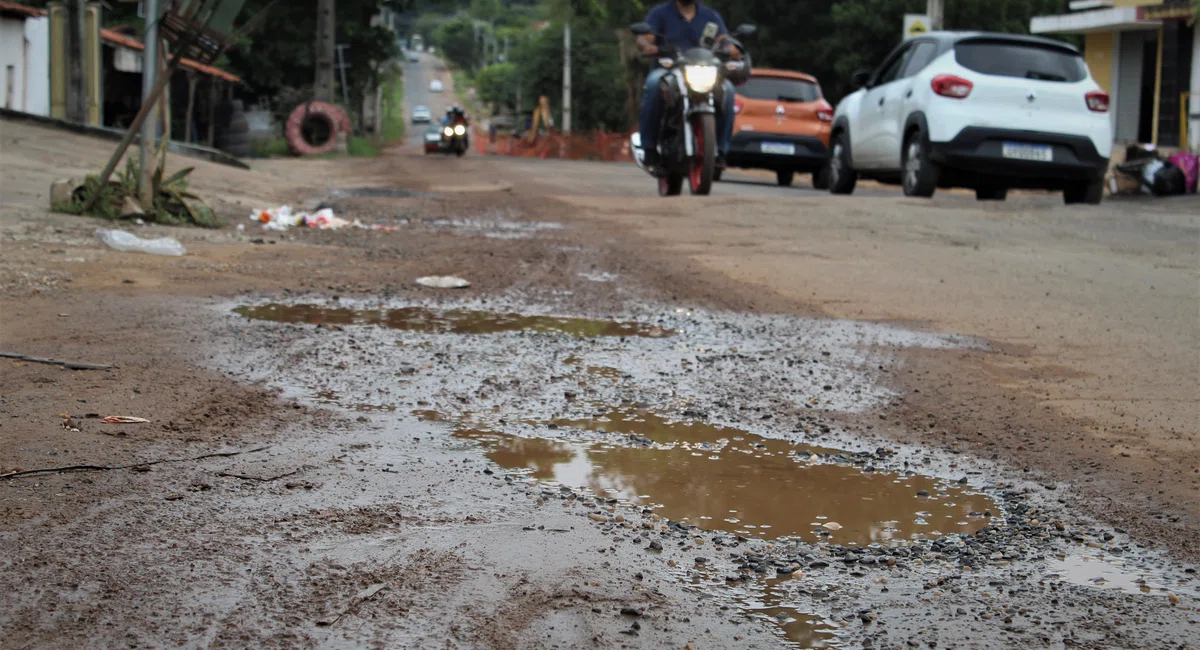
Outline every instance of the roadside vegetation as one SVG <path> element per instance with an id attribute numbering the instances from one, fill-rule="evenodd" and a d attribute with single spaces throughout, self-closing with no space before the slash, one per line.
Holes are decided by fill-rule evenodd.
<path id="1" fill-rule="evenodd" d="M 93 216 L 112 221 L 138 218 L 150 223 L 166 225 L 188 225 L 215 228 L 224 224 L 199 196 L 189 190 L 188 176 L 195 170 L 191 166 L 168 175 L 166 171 L 166 150 L 164 142 L 156 154 L 157 165 L 151 177 L 153 199 L 151 205 L 143 205 L 140 201 L 140 166 L 135 154 L 127 155 L 124 169 L 116 171 L 108 183 L 101 185 L 99 175 L 89 175 L 82 186 L 74 192 L 71 200 L 51 206 L 54 210 L 70 214 Z M 99 196 L 89 210 L 85 209 L 87 201 L 98 192 Z"/>

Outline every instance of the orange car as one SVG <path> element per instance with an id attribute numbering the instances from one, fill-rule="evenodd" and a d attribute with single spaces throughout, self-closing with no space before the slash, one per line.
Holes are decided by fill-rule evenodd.
<path id="1" fill-rule="evenodd" d="M 755 69 L 750 79 L 736 88 L 734 133 L 727 161 L 727 167 L 768 169 L 776 172 L 779 185 L 790 186 L 796 172 L 813 174 L 813 186 L 818 189 L 827 189 L 828 183 L 826 164 L 834 108 L 824 99 L 818 80 L 807 74 L 783 70 Z"/>

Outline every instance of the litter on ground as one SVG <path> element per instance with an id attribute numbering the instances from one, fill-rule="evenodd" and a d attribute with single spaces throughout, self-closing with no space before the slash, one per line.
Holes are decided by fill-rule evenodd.
<path id="1" fill-rule="evenodd" d="M 142 252 L 150 254 L 170 256 L 183 256 L 186 252 L 185 248 L 174 238 L 144 239 L 122 230 L 115 230 L 97 229 L 94 234 L 106 244 L 115 250 L 129 252 Z"/>
<path id="2" fill-rule="evenodd" d="M 261 223 L 264 230 L 279 231 L 285 231 L 293 227 L 302 227 L 315 228 L 321 230 L 332 230 L 350 226 L 356 228 L 383 231 L 396 231 L 399 227 L 374 224 L 365 224 L 356 219 L 352 222 L 336 216 L 332 209 L 324 208 L 313 213 L 293 212 L 291 206 L 286 205 L 273 208 L 258 210 L 250 214 L 249 221 Z"/>
<path id="3" fill-rule="evenodd" d="M 470 282 L 462 278 L 451 276 L 427 276 L 416 279 L 416 283 L 422 286 L 434 288 L 445 288 L 449 289 L 460 288 L 465 288 L 470 286 Z"/>

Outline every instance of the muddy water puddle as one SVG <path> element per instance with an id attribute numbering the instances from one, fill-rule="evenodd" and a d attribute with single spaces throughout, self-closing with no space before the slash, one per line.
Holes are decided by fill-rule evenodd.
<path id="1" fill-rule="evenodd" d="M 675 332 L 651 324 L 591 319 L 495 312 L 461 309 L 439 309 L 415 306 L 373 310 L 332 307 L 309 304 L 271 304 L 235 308 L 235 312 L 249 319 L 277 322 L 323 325 L 368 325 L 431 334 L 488 334 L 523 331 L 559 333 L 581 338 L 620 337 L 663 338 L 672 336 Z"/>
<path id="2" fill-rule="evenodd" d="M 826 540 L 841 544 L 888 544 L 951 533 L 971 533 L 986 525 L 995 504 L 987 497 L 929 477 L 874 471 L 848 463 L 852 459 L 842 452 L 762 437 L 742 431 L 702 423 L 672 422 L 652 413 L 618 410 L 604 417 L 544 423 L 545 429 L 608 434 L 577 439 L 554 439 L 516 436 L 485 430 L 463 429 L 455 435 L 484 445 L 490 459 L 506 469 L 522 471 L 542 481 L 559 483 L 656 509 L 661 516 L 705 528 L 770 539 L 789 536 Z"/>
<path id="3" fill-rule="evenodd" d="M 396 411 L 396 406 L 389 404 L 375 404 L 348 399 L 334 391 L 328 390 L 316 391 L 312 396 L 313 401 L 318 404 L 339 406 L 339 407 L 362 413 L 381 412 L 392 412 Z"/>
<path id="4" fill-rule="evenodd" d="M 1048 573 L 1042 579 L 1057 580 L 1073 584 L 1104 590 L 1115 590 L 1130 594 L 1156 595 L 1166 597 L 1172 593 L 1200 597 L 1200 583 L 1195 578 L 1185 575 L 1184 579 L 1168 575 L 1162 568 L 1140 564 L 1132 559 L 1098 555 L 1068 555 L 1050 560 L 1047 564 Z"/>

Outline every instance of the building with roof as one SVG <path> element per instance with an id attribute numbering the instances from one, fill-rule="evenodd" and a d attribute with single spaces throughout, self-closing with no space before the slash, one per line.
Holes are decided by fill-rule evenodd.
<path id="1" fill-rule="evenodd" d="M 1067 14 L 1032 18 L 1030 33 L 1048 35 L 1075 35 L 1082 38 L 1085 58 L 1097 82 L 1110 94 L 1115 138 L 1118 143 L 1152 143 L 1162 147 L 1185 147 L 1200 151 L 1200 43 L 1190 22 L 1193 11 L 1190 0 L 1071 0 Z"/>
<path id="2" fill-rule="evenodd" d="M 46 10 L 6 0 L 0 0 L 0 94 L 0 107 L 29 114 L 66 119 L 65 83 L 60 82 L 56 91 L 53 81 L 60 74 L 65 74 L 66 67 L 63 63 L 55 64 L 56 56 L 52 36 L 52 19 Z M 133 28 L 100 28 L 98 60 L 88 67 L 89 102 L 88 123 L 94 126 L 125 127 L 141 106 L 143 57 L 144 43 L 131 33 Z M 177 118 L 178 126 L 173 131 L 178 139 L 204 140 L 198 135 L 206 130 L 210 146 L 214 138 L 217 105 L 230 96 L 232 89 L 242 82 L 238 75 L 184 57 L 180 63 L 181 74 L 173 80 L 167 95 L 168 115 Z M 188 105 L 193 107 L 193 124 L 183 124 Z"/>

